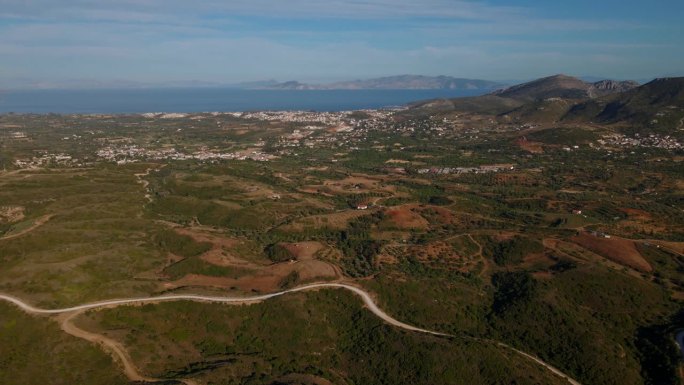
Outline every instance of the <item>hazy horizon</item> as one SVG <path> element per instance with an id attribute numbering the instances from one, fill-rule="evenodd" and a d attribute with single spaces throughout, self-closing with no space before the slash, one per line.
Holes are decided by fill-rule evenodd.
<path id="1" fill-rule="evenodd" d="M 581 77 L 644 80 L 684 74 L 684 28 L 679 19 L 684 10 L 682 1 L 667 0 L 656 3 L 642 1 L 626 2 L 610 0 L 597 3 L 587 0 L 566 3 L 498 0 L 468 1 L 429 0 L 419 3 L 404 0 L 336 1 L 298 0 L 285 3 L 272 0 L 234 1 L 201 0 L 190 4 L 176 0 L 119 1 L 5 0 L 0 11 L 0 89 L 45 88 L 85 88 L 159 86 L 190 83 L 220 85 L 269 80 L 321 83 L 407 74 L 434 76 L 440 75 L 505 82 L 523 81 L 560 73 Z"/>
<path id="2" fill-rule="evenodd" d="M 310 85 L 323 85 L 349 81 L 361 81 L 387 77 L 402 76 L 445 76 L 449 77 L 498 82 L 503 86 L 509 86 L 555 75 L 568 75 L 589 82 L 594 82 L 602 80 L 633 81 L 643 84 L 658 78 L 667 77 L 680 77 L 684 75 L 680 74 L 663 74 L 642 79 L 630 78 L 602 77 L 598 76 L 554 73 L 552 74 L 541 74 L 535 77 L 523 79 L 500 79 L 468 78 L 452 75 L 393 74 L 381 75 L 374 77 L 342 78 L 326 79 L 277 79 L 273 78 L 251 79 L 234 82 L 224 82 L 192 79 L 188 80 L 178 80 L 155 82 L 139 82 L 119 79 L 109 80 L 85 79 L 69 79 L 53 82 L 45 81 L 27 82 L 22 79 L 9 86 L 0 86 L 0 92 L 5 91 L 74 90 L 123 90 L 176 88 L 180 89 L 211 88 L 237 88 L 256 89 L 255 84 L 271 82 L 280 83 L 295 81 Z"/>

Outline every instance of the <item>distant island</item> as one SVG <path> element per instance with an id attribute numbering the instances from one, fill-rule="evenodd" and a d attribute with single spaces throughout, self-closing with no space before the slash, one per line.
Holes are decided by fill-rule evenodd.
<path id="1" fill-rule="evenodd" d="M 308 84 L 297 81 L 275 82 L 277 81 L 249 83 L 244 84 L 244 88 L 279 90 L 362 90 L 367 89 L 386 90 L 409 89 L 416 90 L 439 89 L 466 90 L 495 90 L 504 87 L 505 84 L 486 80 L 458 78 L 447 76 L 400 75 L 362 80 L 356 80 L 322 84 Z"/>

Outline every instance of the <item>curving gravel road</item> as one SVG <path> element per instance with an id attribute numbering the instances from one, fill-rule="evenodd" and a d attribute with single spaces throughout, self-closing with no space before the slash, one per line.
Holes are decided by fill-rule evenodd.
<path id="1" fill-rule="evenodd" d="M 357 287 L 340 283 L 319 283 L 302 286 L 280 292 L 250 297 L 234 297 L 208 296 L 188 294 L 170 295 L 124 299 L 108 300 L 59 309 L 43 309 L 35 307 L 15 297 L 0 293 L 0 300 L 4 300 L 14 304 L 24 311 L 31 314 L 56 315 L 74 313 L 63 322 L 63 326 L 73 327 L 70 321 L 75 315 L 90 310 L 120 306 L 185 300 L 201 302 L 236 304 L 256 303 L 272 298 L 292 293 L 324 288 L 339 288 L 351 291 L 362 299 L 367 308 L 386 323 L 405 330 L 437 336 L 448 337 L 455 337 L 451 335 L 413 326 L 402 322 L 390 316 L 377 306 L 369 293 Z M 483 342 L 494 342 L 499 346 L 510 350 L 537 363 L 558 376 L 566 380 L 573 385 L 581 385 L 580 383 L 549 364 L 534 356 L 514 348 L 504 343 L 482 339 L 474 338 Z M 113 349 L 115 354 L 120 357 L 129 376 L 137 376 L 136 380 L 151 381 L 155 380 L 143 377 L 137 373 L 122 347 L 112 342 L 105 343 Z M 93 335 L 84 331 L 64 330 L 70 333 L 95 342 L 106 342 L 99 340 Z"/>

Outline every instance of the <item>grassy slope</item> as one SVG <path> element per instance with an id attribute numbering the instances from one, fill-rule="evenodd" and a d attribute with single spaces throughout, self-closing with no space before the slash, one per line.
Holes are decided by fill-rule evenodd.
<path id="1" fill-rule="evenodd" d="M 71 170 L 30 172 L 10 178 L 0 191 L 0 205 L 13 204 L 27 207 L 27 215 L 30 219 L 48 214 L 54 215 L 50 221 L 28 233 L 14 239 L 0 241 L 0 289 L 14 293 L 49 306 L 87 301 L 97 298 L 147 293 L 152 290 L 148 283 L 133 281 L 135 276 L 159 265 L 163 260 L 163 254 L 152 244 L 152 236 L 162 227 L 142 217 L 144 191 L 134 176 L 135 169 L 120 168 L 114 169 L 105 166 L 90 170 L 76 171 Z"/>
<path id="2" fill-rule="evenodd" d="M 330 380 L 337 384 L 451 384 L 458 383 L 481 384 L 553 384 L 562 382 L 534 364 L 493 345 L 465 339 L 449 340 L 400 331 L 384 324 L 369 312 L 361 309 L 361 302 L 349 293 L 336 290 L 326 290 L 321 292 L 293 295 L 250 306 L 221 306 L 192 303 L 171 303 L 135 308 L 120 308 L 91 314 L 81 321 L 92 327 L 107 331 L 130 347 L 132 355 L 147 373 L 162 376 L 192 374 L 213 384 L 268 384 L 287 374 L 294 373 L 314 375 Z M 213 365 L 217 367 L 209 371 L 202 369 Z"/>
<path id="3" fill-rule="evenodd" d="M 128 383 L 108 355 L 96 346 L 67 335 L 60 330 L 56 323 L 47 319 L 28 316 L 8 304 L 1 303 L 0 308 L 0 378 L 3 385 L 68 385 L 77 384 L 100 385 L 122 385 Z"/>

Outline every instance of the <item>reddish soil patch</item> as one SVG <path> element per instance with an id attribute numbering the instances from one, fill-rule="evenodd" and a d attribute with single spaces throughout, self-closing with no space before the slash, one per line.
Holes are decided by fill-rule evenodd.
<path id="1" fill-rule="evenodd" d="M 414 211 L 416 205 L 406 205 L 393 208 L 386 211 L 385 212 L 387 219 L 394 227 L 401 229 L 426 229 L 429 225 L 428 221 L 419 214 Z"/>
<path id="2" fill-rule="evenodd" d="M 217 266 L 247 268 L 259 268 L 261 265 L 249 261 L 237 255 L 232 250 L 242 242 L 241 240 L 232 238 L 227 238 L 193 229 L 176 227 L 174 230 L 179 234 L 189 236 L 198 242 L 207 242 L 212 244 L 212 248 L 200 257 L 204 261 Z"/>
<path id="3" fill-rule="evenodd" d="M 652 271 L 652 267 L 637 250 L 634 242 L 628 239 L 612 237 L 608 238 L 598 237 L 587 233 L 583 233 L 578 236 L 571 238 L 572 241 L 585 248 L 610 260 L 635 269 L 641 271 L 648 272 Z"/>
<path id="4" fill-rule="evenodd" d="M 321 186 L 302 186 L 304 187 L 298 189 L 297 191 L 298 191 L 309 194 L 314 194 L 314 195 L 318 194 L 329 197 L 334 197 L 335 195 L 325 190 L 325 188 Z"/>
<path id="5" fill-rule="evenodd" d="M 620 208 L 620 212 L 621 211 L 628 215 L 629 218 L 632 219 L 638 220 L 647 221 L 651 220 L 652 218 L 651 214 L 643 210 L 636 209 L 630 208 Z"/>
<path id="6" fill-rule="evenodd" d="M 294 384 L 303 385 L 333 385 L 333 383 L 323 378 L 305 374 L 289 374 L 278 379 L 278 383 L 281 383 L 289 385 L 296 385 Z"/>
<path id="7" fill-rule="evenodd" d="M 299 276 L 299 281 L 311 281 L 325 279 L 334 279 L 340 277 L 339 270 L 336 266 L 326 262 L 314 260 L 297 262 L 288 262 L 272 265 L 261 269 L 250 275 L 237 278 L 205 276 L 193 274 L 189 274 L 178 280 L 164 285 L 166 289 L 191 286 L 201 286 L 208 287 L 238 289 L 243 291 L 272 292 L 280 290 L 283 279 L 293 272 L 297 272 Z"/>
<path id="8" fill-rule="evenodd" d="M 537 154 L 545 152 L 543 150 L 543 148 L 542 143 L 538 142 L 536 142 L 528 141 L 526 137 L 521 137 L 521 138 L 516 139 L 515 144 L 519 146 L 522 150 Z"/>
<path id="9" fill-rule="evenodd" d="M 431 215 L 429 216 L 430 220 L 437 220 L 441 224 L 445 224 L 452 223 L 454 219 L 454 213 L 450 210 L 442 207 L 436 206 L 427 206 L 421 210 L 421 214 L 426 215 L 425 211 L 429 210 Z"/>
<path id="10" fill-rule="evenodd" d="M 499 232 L 492 235 L 492 238 L 498 242 L 501 242 L 513 239 L 516 235 L 519 235 L 517 233 L 505 232 L 501 231 L 503 232 Z"/>
<path id="11" fill-rule="evenodd" d="M 329 214 L 315 215 L 303 218 L 300 219 L 292 223 L 282 226 L 281 229 L 287 231 L 302 231 L 305 227 L 320 228 L 324 227 L 327 228 L 343 230 L 348 226 L 349 221 L 365 215 L 369 215 L 373 210 L 346 210 L 346 211 Z"/>
<path id="12" fill-rule="evenodd" d="M 414 247 L 414 249 L 420 250 L 419 256 L 429 260 L 461 260 L 465 258 L 454 251 L 451 245 L 445 242 L 437 241 L 438 242 L 433 242 L 423 247 Z"/>
<path id="13" fill-rule="evenodd" d="M 553 278 L 553 274 L 551 272 L 543 271 L 539 271 L 541 272 L 536 272 L 532 273 L 532 276 L 537 279 L 542 280 L 549 280 Z"/>
<path id="14" fill-rule="evenodd" d="M 684 254 L 684 242 L 672 242 L 656 240 L 649 240 L 648 242 L 658 245 L 659 245 L 667 249 L 671 250 L 680 254 Z"/>
<path id="15" fill-rule="evenodd" d="M 312 241 L 308 242 L 288 243 L 280 244 L 289 251 L 292 256 L 297 260 L 309 260 L 314 259 L 314 255 L 325 247 L 319 242 Z"/>
<path id="16" fill-rule="evenodd" d="M 676 185 L 678 189 L 680 189 L 684 190 L 684 180 L 677 180 Z"/>
<path id="17" fill-rule="evenodd" d="M 395 265 L 399 263 L 399 260 L 395 256 L 387 254 L 381 254 L 379 255 L 378 255 L 376 260 L 379 265 L 386 264 L 391 265 Z"/>

